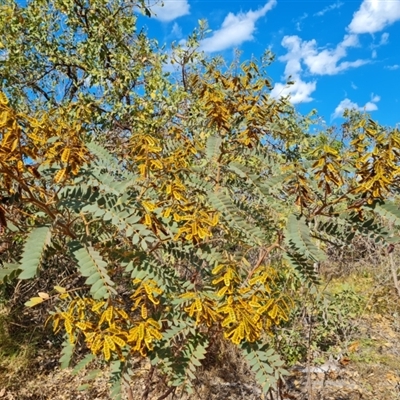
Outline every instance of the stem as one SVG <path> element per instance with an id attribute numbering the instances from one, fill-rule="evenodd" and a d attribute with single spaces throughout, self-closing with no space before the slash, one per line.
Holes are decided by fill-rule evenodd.
<path id="1" fill-rule="evenodd" d="M 166 399 L 169 395 L 170 394 L 174 392 L 175 392 L 176 388 L 177 387 L 170 387 L 167 391 L 166 393 L 156 399 L 158 400 L 162 400 Z"/>
<path id="2" fill-rule="evenodd" d="M 133 392 L 131 387 L 128 381 L 126 379 L 125 382 L 127 393 L 128 400 L 134 400 Z"/>
<path id="3" fill-rule="evenodd" d="M 307 384 L 308 400 L 312 400 L 314 399 L 313 392 L 311 376 L 311 348 L 312 326 L 313 322 L 312 321 L 312 315 L 314 306 L 313 306 L 310 311 L 309 316 L 309 328 L 308 332 L 307 349 L 307 360 L 306 364 L 307 366 Z"/>
<path id="4" fill-rule="evenodd" d="M 399 282 L 397 276 L 397 269 L 393 258 L 393 254 L 392 251 L 389 255 L 390 264 L 393 280 L 394 285 L 397 291 L 398 296 L 400 297 L 400 289 Z"/>

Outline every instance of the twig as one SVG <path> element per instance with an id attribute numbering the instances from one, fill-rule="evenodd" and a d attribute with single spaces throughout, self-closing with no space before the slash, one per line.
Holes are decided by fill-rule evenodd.
<path id="1" fill-rule="evenodd" d="M 307 384 L 308 400 L 312 400 L 314 399 L 313 394 L 311 376 L 311 355 L 310 351 L 311 347 L 312 327 L 312 309 L 309 315 L 309 329 L 308 333 L 307 354 Z"/>
<path id="2" fill-rule="evenodd" d="M 161 396 L 156 399 L 158 400 L 162 400 L 166 399 L 169 395 L 170 394 L 174 392 L 175 392 L 176 388 L 177 387 L 170 387 L 167 391 L 166 393 L 165 393 Z"/>
<path id="3" fill-rule="evenodd" d="M 252 276 L 256 270 L 262 263 L 265 259 L 274 249 L 278 248 L 282 250 L 285 250 L 281 247 L 281 243 L 283 239 L 283 236 L 281 232 L 278 232 L 278 236 L 275 242 L 270 245 L 267 249 L 261 249 L 260 252 L 259 258 L 255 265 L 249 273 L 247 278 L 246 281 L 250 280 Z"/>
<path id="4" fill-rule="evenodd" d="M 399 282 L 397 276 L 397 270 L 393 257 L 393 252 L 389 252 L 389 256 L 390 264 L 393 280 L 394 285 L 397 291 L 398 296 L 400 297 L 400 289 Z"/>
<path id="5" fill-rule="evenodd" d="M 126 382 L 127 393 L 128 399 L 129 400 L 134 400 L 132 389 L 129 384 L 129 383 Z"/>

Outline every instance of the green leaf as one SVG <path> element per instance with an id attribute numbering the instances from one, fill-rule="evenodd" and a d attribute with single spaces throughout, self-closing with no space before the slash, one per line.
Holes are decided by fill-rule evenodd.
<path id="1" fill-rule="evenodd" d="M 86 284 L 91 285 L 90 291 L 93 298 L 97 300 L 101 299 L 105 299 L 109 297 L 111 293 L 116 293 L 113 287 L 114 283 L 109 276 L 107 270 L 107 264 L 103 259 L 99 252 L 94 249 L 90 246 L 86 246 L 76 241 L 69 244 L 69 245 L 74 256 L 77 261 L 82 276 L 87 277 Z"/>
<path id="2" fill-rule="evenodd" d="M 305 217 L 301 216 L 299 217 L 291 213 L 288 218 L 285 237 L 289 242 L 289 246 L 291 242 L 298 250 L 300 252 L 309 257 L 315 261 L 324 261 L 326 257 L 325 253 L 316 246 L 313 242 L 310 233 L 310 229 L 306 223 Z"/>
<path id="3" fill-rule="evenodd" d="M 107 163 L 113 165 L 111 164 L 117 163 L 117 159 L 109 152 L 103 147 L 100 145 L 92 141 L 93 142 L 88 142 L 86 145 L 91 152 L 96 156 L 97 156 L 99 160 L 105 161 Z"/>
<path id="4" fill-rule="evenodd" d="M 261 177 L 259 174 L 255 174 L 252 169 L 237 162 L 233 162 L 229 164 L 228 168 L 235 173 L 240 177 L 248 179 L 254 186 L 258 188 L 261 193 L 269 198 L 270 193 L 272 189 L 276 190 L 276 187 L 278 187 L 292 174 L 286 173 L 274 176 L 265 176 Z"/>
<path id="5" fill-rule="evenodd" d="M 222 142 L 221 136 L 213 135 L 208 137 L 206 145 L 206 155 L 208 160 L 210 160 L 214 157 L 216 157 L 220 155 L 221 151 L 220 147 Z"/>
<path id="6" fill-rule="evenodd" d="M 123 381 L 122 376 L 122 372 L 124 365 L 121 361 L 117 360 L 111 362 L 110 369 L 111 373 L 110 374 L 110 385 L 111 383 L 110 393 L 113 400 L 122 400 L 122 383 Z M 130 382 L 131 377 L 124 373 L 126 382 Z"/>
<path id="7" fill-rule="evenodd" d="M 3 265 L 0 264 L 0 284 L 8 281 L 16 277 L 20 269 L 20 265 L 19 264 L 15 264 L 3 263 Z"/>
<path id="8" fill-rule="evenodd" d="M 243 342 L 240 346 L 243 355 L 254 374 L 256 380 L 261 387 L 264 393 L 268 393 L 271 387 L 275 387 L 280 376 L 284 375 L 286 371 L 280 368 L 282 362 L 279 356 L 273 349 L 269 349 L 266 345 L 262 345 L 258 342 L 251 343 Z"/>
<path id="9" fill-rule="evenodd" d="M 35 228 L 31 231 L 27 238 L 25 243 L 21 261 L 20 262 L 20 266 L 21 272 L 18 279 L 30 279 L 36 276 L 39 267 L 43 256 L 46 249 L 50 242 L 51 238 L 51 231 L 49 226 L 42 226 L 44 227 Z"/>
<path id="10" fill-rule="evenodd" d="M 256 225 L 252 225 L 246 221 L 242 214 L 241 210 L 237 208 L 228 195 L 227 195 L 221 191 L 217 192 L 209 193 L 209 199 L 214 208 L 221 212 L 225 218 L 231 225 L 233 227 L 240 230 L 242 234 L 246 236 L 251 240 L 252 244 L 260 245 L 264 242 L 266 238 L 266 234 L 259 229 Z"/>
<path id="11" fill-rule="evenodd" d="M 93 369 L 88 372 L 83 379 L 85 381 L 90 381 L 94 380 L 102 374 L 102 370 L 98 369 Z"/>
<path id="12" fill-rule="evenodd" d="M 11 232 L 15 232 L 19 231 L 19 228 L 12 223 L 11 221 L 7 221 L 7 227 Z"/>
<path id="13" fill-rule="evenodd" d="M 77 363 L 72 372 L 75 376 L 76 375 L 83 369 L 91 363 L 95 358 L 96 357 L 92 354 L 87 354 L 82 360 Z"/>
<path id="14" fill-rule="evenodd" d="M 135 245 L 139 243 L 140 239 L 140 238 L 139 234 L 135 234 L 134 236 L 133 234 L 132 240 L 132 244 Z"/>
<path id="15" fill-rule="evenodd" d="M 381 202 L 377 203 L 371 207 L 374 211 L 383 217 L 390 222 L 392 222 L 399 227 L 400 223 L 400 210 L 398 206 L 394 203 L 390 201 L 385 201 L 387 202 Z"/>
<path id="16" fill-rule="evenodd" d="M 61 364 L 61 368 L 64 369 L 69 367 L 73 354 L 75 346 L 75 345 L 70 343 L 70 342 L 67 337 L 62 344 L 63 348 L 61 354 L 60 362 Z"/>
<path id="17" fill-rule="evenodd" d="M 316 271 L 312 262 L 306 257 L 297 250 L 295 246 L 291 246 L 290 250 L 284 253 L 283 256 L 284 260 L 295 270 L 296 270 L 302 279 L 307 282 L 318 283 L 319 281 L 319 277 Z"/>

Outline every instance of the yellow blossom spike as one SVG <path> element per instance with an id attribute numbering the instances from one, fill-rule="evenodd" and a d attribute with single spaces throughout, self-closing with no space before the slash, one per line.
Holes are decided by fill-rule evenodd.
<path id="1" fill-rule="evenodd" d="M 103 349 L 104 357 L 106 361 L 110 360 L 111 355 L 110 348 L 107 342 L 105 340 L 103 344 Z"/>

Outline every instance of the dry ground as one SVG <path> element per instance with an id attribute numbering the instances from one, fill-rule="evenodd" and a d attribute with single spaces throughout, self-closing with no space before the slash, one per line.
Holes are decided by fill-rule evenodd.
<path id="1" fill-rule="evenodd" d="M 358 339 L 350 344 L 347 355 L 340 360 L 328 362 L 318 368 L 311 366 L 308 373 L 307 366 L 297 366 L 291 369 L 291 376 L 286 379 L 286 384 L 282 391 L 282 399 L 345 400 L 369 399 L 374 400 L 391 400 L 400 399 L 400 328 L 398 318 L 385 317 L 378 314 L 372 314 L 357 321 L 360 327 Z M 84 383 L 84 373 L 74 376 L 70 370 L 60 370 L 57 361 L 58 353 L 51 349 L 39 351 L 34 355 L 22 352 L 13 359 L 4 358 L 0 362 L 0 400 L 109 400 L 107 372 L 105 369 L 87 391 L 79 391 L 78 387 Z M 195 395 L 188 396 L 177 393 L 168 395 L 165 399 L 208 400 L 251 400 L 262 399 L 260 392 L 248 371 L 232 353 L 226 352 L 226 362 L 222 359 L 220 363 L 200 372 Z M 141 400 L 145 391 L 149 389 L 148 400 L 159 400 L 167 390 L 160 377 L 155 374 L 149 381 L 150 366 L 143 362 L 138 365 L 135 381 L 131 382 L 133 400 Z"/>

